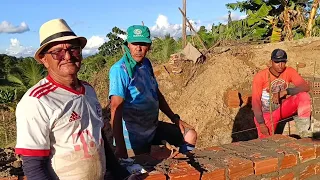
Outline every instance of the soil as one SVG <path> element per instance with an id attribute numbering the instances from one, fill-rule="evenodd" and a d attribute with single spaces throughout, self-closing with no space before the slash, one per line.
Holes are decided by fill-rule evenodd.
<path id="1" fill-rule="evenodd" d="M 14 150 L 13 148 L 7 148 L 1 149 L 0 147 L 0 177 L 20 176 L 24 175 L 23 174 L 23 171 L 21 167 L 21 158 L 17 155 L 15 155 Z"/>
<path id="2" fill-rule="evenodd" d="M 200 65 L 197 71 L 192 79 L 185 88 L 182 86 L 186 81 L 185 75 L 174 75 L 171 77 L 159 66 L 155 67 L 155 72 L 159 71 L 157 77 L 159 84 L 161 90 L 167 99 L 174 112 L 179 114 L 182 119 L 194 126 L 199 136 L 197 144 L 198 148 L 208 147 L 218 145 L 225 144 L 236 141 L 253 139 L 257 137 L 255 126 L 252 121 L 253 115 L 250 105 L 237 108 L 227 108 L 224 97 L 227 91 L 231 89 L 238 90 L 243 94 L 251 94 L 251 84 L 254 74 L 260 70 L 268 67 L 271 53 L 274 49 L 279 48 L 284 49 L 288 55 L 288 61 L 287 65 L 296 68 L 296 63 L 301 62 L 306 63 L 306 68 L 299 68 L 299 72 L 302 76 L 311 78 L 314 76 L 319 78 L 320 72 L 318 55 L 320 52 L 320 38 L 307 38 L 291 42 L 284 42 L 271 44 L 230 46 L 230 50 L 220 54 L 212 54 L 212 57 L 206 60 L 205 64 Z M 162 114 L 159 119 L 167 121 L 169 120 Z M 253 129 L 240 133 L 238 132 L 248 129 Z M 190 73 L 187 70 L 186 74 L 190 75 Z M 190 68 L 189 64 L 186 68 Z"/>

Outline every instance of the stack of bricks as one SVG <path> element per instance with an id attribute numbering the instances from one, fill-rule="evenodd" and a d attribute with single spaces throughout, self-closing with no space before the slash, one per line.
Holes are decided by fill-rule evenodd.
<path id="1" fill-rule="evenodd" d="M 163 173 L 157 172 L 155 175 L 151 174 L 145 179 L 156 180 L 169 180 L 173 179 L 196 180 L 231 180 L 235 179 L 254 180 L 262 179 L 279 180 L 302 179 L 320 179 L 320 141 L 314 140 L 310 138 L 298 139 L 282 135 L 275 135 L 268 138 L 234 143 L 202 149 L 194 150 L 191 155 L 186 158 L 177 159 L 170 167 L 161 171 Z"/>

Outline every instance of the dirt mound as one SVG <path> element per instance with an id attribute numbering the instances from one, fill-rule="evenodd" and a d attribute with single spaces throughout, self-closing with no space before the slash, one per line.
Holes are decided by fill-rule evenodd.
<path id="1" fill-rule="evenodd" d="M 178 73 L 172 72 L 172 65 L 168 64 L 154 65 L 154 72 L 156 76 L 161 90 L 165 96 L 173 110 L 180 115 L 182 119 L 194 126 L 199 134 L 197 147 L 205 147 L 229 143 L 233 141 L 246 140 L 252 139 L 257 137 L 254 124 L 252 120 L 253 116 L 250 105 L 239 108 L 228 108 L 225 103 L 225 95 L 228 90 L 236 89 L 245 94 L 251 92 L 251 84 L 254 74 L 260 70 L 268 66 L 271 53 L 275 48 L 280 48 L 287 51 L 289 60 L 288 65 L 296 69 L 296 62 L 301 62 L 306 63 L 306 68 L 299 69 L 299 73 L 307 77 L 318 77 L 320 73 L 320 61 L 315 67 L 315 62 L 318 61 L 318 55 L 320 52 L 320 38 L 307 38 L 291 42 L 284 42 L 271 44 L 253 45 L 241 45 L 225 47 L 218 47 L 212 52 L 221 52 L 212 55 L 204 64 L 196 66 L 187 61 L 178 65 L 182 71 Z M 102 104 L 105 106 L 108 92 L 107 77 L 107 71 L 102 70 L 97 76 L 94 86 L 98 88 L 98 95 Z M 169 121 L 164 115 L 160 114 L 160 120 Z M 248 128 L 253 130 L 246 131 Z"/>
<path id="2" fill-rule="evenodd" d="M 9 148 L 1 149 L 0 147 L 0 178 L 3 177 L 19 176 L 23 176 L 23 171 L 21 167 L 22 164 L 20 163 L 22 162 L 20 157 L 14 153 L 14 149 L 13 148 Z"/>
<path id="3" fill-rule="evenodd" d="M 199 136 L 197 147 L 206 147 L 216 145 L 229 143 L 233 141 L 243 140 L 247 140 L 257 137 L 254 124 L 252 120 L 253 114 L 249 105 L 241 108 L 235 108 L 231 109 L 226 106 L 224 99 L 225 93 L 230 89 L 237 89 L 244 93 L 249 93 L 251 90 L 251 84 L 254 74 L 260 70 L 268 66 L 271 53 L 275 48 L 280 48 L 286 50 L 288 54 L 288 65 L 296 69 L 296 62 L 301 62 L 306 63 L 306 68 L 299 69 L 299 73 L 307 77 L 319 76 L 320 72 L 319 67 L 320 62 L 314 67 L 315 63 L 318 59 L 318 55 L 320 52 L 320 38 L 310 38 L 291 42 L 284 42 L 272 44 L 257 45 L 231 46 L 229 50 L 224 53 L 215 55 L 211 58 L 205 64 L 201 66 L 193 79 L 185 88 L 178 87 L 176 83 L 160 76 L 158 79 L 161 89 L 167 98 L 174 112 L 179 113 L 183 120 L 195 126 Z M 251 131 L 239 132 L 247 129 L 252 129 Z M 162 114 L 161 119 L 166 119 Z M 314 68 L 316 70 L 314 75 Z"/>

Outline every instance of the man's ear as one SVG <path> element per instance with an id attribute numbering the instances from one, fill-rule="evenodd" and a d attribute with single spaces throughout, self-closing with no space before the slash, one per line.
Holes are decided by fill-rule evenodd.
<path id="1" fill-rule="evenodd" d="M 49 66 L 48 60 L 45 55 L 41 54 L 38 56 L 40 57 L 40 61 L 41 61 L 47 69 Z"/>

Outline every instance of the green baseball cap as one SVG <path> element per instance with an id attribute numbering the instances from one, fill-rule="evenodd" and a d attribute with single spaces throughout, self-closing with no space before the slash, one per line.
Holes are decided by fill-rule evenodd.
<path id="1" fill-rule="evenodd" d="M 127 38 L 126 42 L 130 43 L 139 42 L 149 43 L 151 44 L 152 42 L 150 38 L 150 31 L 148 27 L 147 26 L 137 25 L 131 25 L 127 30 Z"/>

